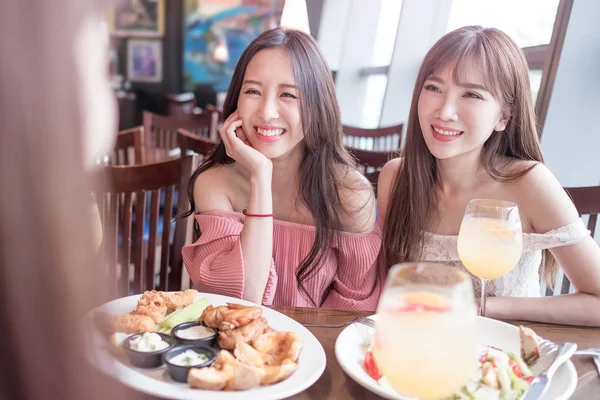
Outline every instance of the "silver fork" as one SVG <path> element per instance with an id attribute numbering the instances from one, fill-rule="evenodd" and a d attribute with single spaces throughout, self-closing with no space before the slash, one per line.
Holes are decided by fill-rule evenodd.
<path id="1" fill-rule="evenodd" d="M 341 324 L 321 324 L 305 323 L 301 324 L 306 327 L 312 327 L 333 328 L 343 328 L 354 323 L 362 324 L 374 328 L 376 323 L 371 319 L 367 317 L 359 317 L 348 322 Z"/>
<path id="2" fill-rule="evenodd" d="M 559 348 L 556 344 L 545 339 L 538 339 L 539 349 L 540 347 L 541 352 L 547 352 L 549 353 L 557 350 Z M 600 348 L 591 348 L 578 350 L 573 355 L 586 355 L 600 357 Z"/>
<path id="3" fill-rule="evenodd" d="M 584 355 L 591 356 L 597 371 L 599 378 L 600 376 L 600 348 L 592 348 L 588 349 L 584 349 L 578 350 L 573 355 Z M 538 339 L 538 343 L 541 351 L 550 353 L 555 351 L 559 348 L 557 345 L 545 339 Z"/>

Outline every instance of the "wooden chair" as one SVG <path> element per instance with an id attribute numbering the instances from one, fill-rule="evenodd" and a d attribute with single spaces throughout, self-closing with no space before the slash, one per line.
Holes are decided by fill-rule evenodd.
<path id="1" fill-rule="evenodd" d="M 175 94 L 170 93 L 165 96 L 167 109 L 167 115 L 172 116 L 194 114 L 196 107 L 196 102 L 194 93 L 188 92 L 187 93 Z"/>
<path id="2" fill-rule="evenodd" d="M 127 165 L 144 164 L 145 160 L 145 141 L 144 128 L 141 126 L 120 131 L 117 137 L 113 151 L 110 156 L 109 165 Z"/>
<path id="3" fill-rule="evenodd" d="M 211 104 L 206 104 L 204 109 L 208 112 L 210 112 L 212 116 L 211 129 L 209 137 L 213 140 L 220 140 L 217 133 L 219 128 L 224 121 L 224 116 L 223 111 L 218 109 L 215 105 Z"/>
<path id="4" fill-rule="evenodd" d="M 215 149 L 220 142 L 209 139 L 195 135 L 192 133 L 183 129 L 179 129 L 177 135 L 178 133 L 178 141 L 182 156 L 187 155 L 188 150 L 198 154 L 203 158 L 207 156 Z"/>
<path id="5" fill-rule="evenodd" d="M 143 113 L 143 124 L 145 131 L 147 147 L 172 149 L 178 147 L 177 138 L 177 130 L 182 128 L 204 137 L 209 137 L 211 126 L 212 118 L 211 114 L 207 113 L 173 116 L 164 116 L 145 111 Z"/>
<path id="6" fill-rule="evenodd" d="M 348 126 L 343 126 L 344 139 L 344 143 L 347 147 L 364 150 L 372 151 L 393 152 L 398 151 L 402 143 L 403 124 L 399 125 L 372 129 L 367 129 Z"/>
<path id="7" fill-rule="evenodd" d="M 577 209 L 580 216 L 588 216 L 587 228 L 590 232 L 593 239 L 595 234 L 598 217 L 600 213 L 600 186 L 594 186 L 592 187 L 577 187 L 565 188 Z M 557 273 L 554 291 L 546 287 L 546 295 L 571 294 L 574 290 L 568 278 L 564 273 L 561 267 Z"/>
<path id="8" fill-rule="evenodd" d="M 398 152 L 388 151 L 371 151 L 352 148 L 348 148 L 348 151 L 356 158 L 359 169 L 371 183 L 375 189 L 375 193 L 377 193 L 377 183 L 379 174 L 382 167 L 390 160 L 398 156 Z"/>
<path id="9" fill-rule="evenodd" d="M 178 199 L 177 214 L 185 211 L 189 206 L 187 195 L 187 184 L 197 163 L 197 155 L 160 163 L 138 166 L 106 166 L 100 172 L 108 186 L 97 191 L 97 199 L 104 230 L 104 239 L 103 246 L 107 258 L 108 274 L 115 287 L 115 296 L 122 296 L 154 289 L 165 290 L 179 290 L 182 283 L 182 262 L 181 251 L 187 237 L 191 237 L 191 218 L 179 219 L 175 221 L 174 233 L 171 229 L 174 193 L 176 188 L 180 188 Z M 163 192 L 165 196 L 165 204 L 160 215 L 159 201 Z M 147 243 L 144 237 L 145 223 L 149 224 Z M 135 213 L 132 213 L 132 202 L 134 195 L 136 200 Z M 133 277 L 130 277 L 129 266 L 133 263 Z M 158 274 L 158 286 L 154 283 Z"/>

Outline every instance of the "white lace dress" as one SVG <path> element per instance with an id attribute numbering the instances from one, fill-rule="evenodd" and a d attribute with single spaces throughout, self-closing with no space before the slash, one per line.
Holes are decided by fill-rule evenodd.
<path id="1" fill-rule="evenodd" d="M 539 272 L 542 255 L 542 250 L 557 247 L 572 245 L 584 240 L 589 234 L 589 232 L 581 219 L 577 219 L 576 221 L 543 234 L 523 233 L 523 254 L 517 266 L 505 276 L 488 282 L 487 288 L 487 296 L 540 297 L 540 277 Z M 426 232 L 422 260 L 430 262 L 441 262 L 462 269 L 472 276 L 476 299 L 480 296 L 481 284 L 479 278 L 469 273 L 461 262 L 457 250 L 457 235 L 443 235 Z"/>

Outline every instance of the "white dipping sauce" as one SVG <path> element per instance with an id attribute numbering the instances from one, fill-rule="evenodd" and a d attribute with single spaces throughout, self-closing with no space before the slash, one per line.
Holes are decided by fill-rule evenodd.
<path id="1" fill-rule="evenodd" d="M 161 336 L 156 333 L 143 333 L 143 334 L 129 341 L 130 349 L 137 351 L 142 352 L 152 352 L 162 350 L 169 347 L 169 343 L 163 340 Z"/>
<path id="2" fill-rule="evenodd" d="M 177 331 L 177 337 L 184 339 L 192 340 L 201 339 L 213 336 L 216 332 L 214 330 L 201 325 L 196 325 L 198 326 L 193 326 L 189 328 L 183 329 Z"/>
<path id="3" fill-rule="evenodd" d="M 170 363 L 175 365 L 188 367 L 202 364 L 210 360 L 205 354 L 200 354 L 192 350 L 186 350 L 185 352 L 181 353 L 169 360 Z"/>

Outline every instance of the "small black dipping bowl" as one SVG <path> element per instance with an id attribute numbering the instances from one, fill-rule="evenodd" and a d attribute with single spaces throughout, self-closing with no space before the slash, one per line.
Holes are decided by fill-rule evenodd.
<path id="1" fill-rule="evenodd" d="M 217 351 L 211 347 L 200 345 L 182 345 L 171 349 L 165 353 L 163 357 L 169 373 L 172 379 L 178 382 L 187 383 L 188 372 L 192 368 L 200 368 L 210 366 L 215 360 L 217 356 Z M 209 360 L 203 363 L 191 366 L 182 366 L 171 363 L 172 358 L 188 350 L 191 350 L 197 353 L 206 355 Z"/>
<path id="2" fill-rule="evenodd" d="M 210 347 L 214 346 L 218 335 L 218 331 L 216 329 L 208 327 L 203 323 L 198 321 L 188 322 L 182 323 L 174 327 L 171 331 L 171 335 L 176 338 L 179 343 L 186 345 L 200 345 Z M 209 330 L 213 330 L 214 334 L 205 338 L 197 339 L 189 339 L 183 338 L 178 335 L 178 332 L 195 326 L 204 326 Z"/>
<path id="3" fill-rule="evenodd" d="M 162 340 L 168 343 L 170 345 L 164 349 L 152 352 L 142 352 L 131 349 L 130 345 L 130 341 L 144 334 L 142 333 L 135 334 L 130 336 L 123 341 L 122 346 L 125 350 L 131 364 L 136 367 L 141 368 L 155 368 L 161 366 L 163 363 L 163 354 L 173 348 L 178 342 L 171 336 L 163 333 L 153 332 L 161 336 Z"/>

